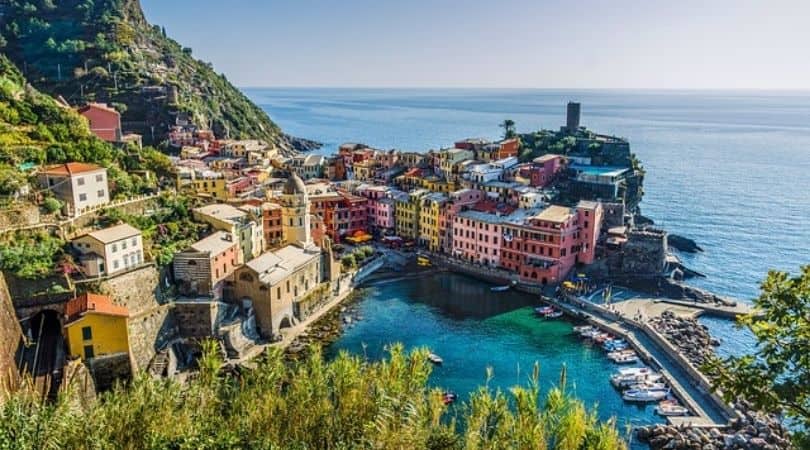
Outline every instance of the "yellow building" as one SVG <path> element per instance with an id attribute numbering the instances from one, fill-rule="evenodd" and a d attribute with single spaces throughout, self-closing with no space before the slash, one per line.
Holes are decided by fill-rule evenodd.
<path id="1" fill-rule="evenodd" d="M 432 176 L 430 177 L 426 177 L 421 179 L 422 187 L 430 191 L 444 193 L 448 194 L 457 190 L 456 182 L 451 180 L 446 180 L 438 177 Z"/>
<path id="2" fill-rule="evenodd" d="M 421 199 L 425 196 L 429 194 L 429 191 L 422 189 L 415 189 L 409 193 L 395 196 L 396 234 L 405 239 L 411 239 L 415 240 L 419 238 L 419 234 Z"/>
<path id="3" fill-rule="evenodd" d="M 474 153 L 469 150 L 454 148 L 449 149 L 443 149 L 438 153 L 439 167 L 444 176 L 449 178 L 454 172 L 454 167 L 459 163 L 465 160 L 469 160 L 474 159 Z"/>
<path id="4" fill-rule="evenodd" d="M 129 314 L 126 307 L 113 304 L 110 297 L 96 294 L 86 293 L 68 301 L 66 308 L 67 320 L 64 327 L 67 340 L 68 352 L 71 357 L 80 358 L 84 360 L 104 355 L 129 352 L 127 324 Z"/>
<path id="5" fill-rule="evenodd" d="M 209 196 L 214 199 L 225 200 L 229 197 L 227 186 L 227 181 L 224 177 L 204 176 L 206 177 L 195 178 L 193 181 L 193 185 L 196 193 L 200 195 Z"/>
<path id="6" fill-rule="evenodd" d="M 439 227 L 441 210 L 443 206 L 447 201 L 447 196 L 441 193 L 433 193 L 425 196 L 422 200 L 419 217 L 419 244 L 427 248 L 431 251 L 438 252 L 440 249 L 440 232 Z"/>

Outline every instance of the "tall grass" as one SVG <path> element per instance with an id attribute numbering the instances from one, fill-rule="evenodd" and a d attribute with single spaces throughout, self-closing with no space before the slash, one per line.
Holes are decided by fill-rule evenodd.
<path id="1" fill-rule="evenodd" d="M 424 349 L 406 353 L 401 345 L 393 345 L 387 359 L 373 363 L 344 352 L 328 363 L 316 348 L 306 360 L 288 364 L 279 350 L 272 350 L 252 368 L 239 370 L 236 375 L 222 373 L 216 352 L 209 347 L 200 361 L 200 372 L 185 384 L 141 375 L 126 386 L 119 386 L 90 402 L 80 402 L 70 388 L 65 389 L 55 402 L 45 403 L 25 388 L 9 396 L 0 409 L 0 448 L 39 449 L 359 449 L 590 449 L 609 450 L 626 448 L 612 422 L 602 423 L 578 401 L 566 394 L 564 372 L 559 386 L 550 391 L 540 406 L 537 366 L 528 386 L 512 388 L 507 394 L 484 385 L 458 408 L 449 408 L 442 403 L 442 391 L 426 385 L 432 369 Z"/>

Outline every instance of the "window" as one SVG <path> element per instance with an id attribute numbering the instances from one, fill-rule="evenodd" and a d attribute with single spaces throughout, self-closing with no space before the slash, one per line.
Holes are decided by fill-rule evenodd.
<path id="1" fill-rule="evenodd" d="M 83 340 L 87 341 L 92 339 L 92 332 L 91 327 L 87 326 L 89 327 L 83 327 L 81 331 L 82 331 L 82 336 Z"/>
<path id="2" fill-rule="evenodd" d="M 112 249 L 110 250 L 114 253 L 117 252 L 118 248 L 117 244 L 112 244 Z"/>
<path id="3" fill-rule="evenodd" d="M 113 263 L 113 267 L 114 269 L 118 269 L 119 267 L 119 262 L 118 260 L 114 260 Z"/>
<path id="4" fill-rule="evenodd" d="M 105 190 L 102 189 L 97 191 L 98 198 L 103 198 L 105 195 Z"/>
<path id="5" fill-rule="evenodd" d="M 79 200 L 82 201 L 86 201 L 87 199 L 87 195 L 85 193 L 81 193 L 80 195 L 79 193 Z"/>
<path id="6" fill-rule="evenodd" d="M 78 179 L 77 177 L 77 185 L 82 186 L 85 184 L 85 181 L 83 177 L 79 177 Z"/>
<path id="7" fill-rule="evenodd" d="M 277 287 L 277 297 L 280 301 L 281 297 L 281 287 Z"/>
<path id="8" fill-rule="evenodd" d="M 133 237 L 135 238 L 132 238 L 132 246 L 136 246 L 138 245 L 138 241 L 137 237 Z"/>
<path id="9" fill-rule="evenodd" d="M 104 178 L 104 176 L 103 174 L 99 174 L 95 176 L 96 182 L 103 182 Z"/>
<path id="10" fill-rule="evenodd" d="M 127 243 L 126 241 L 122 241 L 122 242 L 121 246 L 122 250 L 127 248 Z"/>
<path id="11" fill-rule="evenodd" d="M 93 346 L 91 345 L 86 345 L 88 346 L 84 346 L 84 349 L 85 359 L 89 359 L 94 357 L 94 353 Z"/>

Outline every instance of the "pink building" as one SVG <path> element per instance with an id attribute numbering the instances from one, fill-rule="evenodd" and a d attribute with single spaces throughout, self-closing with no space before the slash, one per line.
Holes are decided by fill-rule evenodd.
<path id="1" fill-rule="evenodd" d="M 367 206 L 367 216 L 368 224 L 370 228 L 384 233 L 395 228 L 395 211 L 394 207 L 395 203 L 390 197 L 391 188 L 387 186 L 377 185 L 367 185 L 365 184 L 358 187 L 356 191 L 357 195 L 368 199 Z"/>
<path id="2" fill-rule="evenodd" d="M 483 192 L 473 189 L 463 189 L 450 193 L 449 200 L 444 206 L 440 213 L 439 222 L 439 243 L 440 251 L 449 254 L 453 254 L 453 232 L 455 216 L 462 211 L 481 201 L 484 197 Z"/>
<path id="3" fill-rule="evenodd" d="M 561 155 L 551 154 L 547 154 L 534 159 L 530 171 L 529 177 L 531 186 L 538 187 L 544 187 L 552 182 L 556 174 L 563 168 L 563 158 Z"/>
<path id="4" fill-rule="evenodd" d="M 469 262 L 473 262 L 488 266 L 496 267 L 500 264 L 503 229 L 502 224 L 505 220 L 505 216 L 478 211 L 464 211 L 455 215 L 453 222 L 452 240 L 453 255 Z"/>

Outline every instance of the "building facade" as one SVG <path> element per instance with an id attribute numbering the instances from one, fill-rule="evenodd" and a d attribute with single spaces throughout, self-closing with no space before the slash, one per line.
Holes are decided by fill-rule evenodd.
<path id="1" fill-rule="evenodd" d="M 108 183 L 107 170 L 100 166 L 93 164 L 72 162 L 63 164 L 49 166 L 38 172 L 38 179 L 41 185 L 52 192 L 55 197 L 63 202 L 66 215 L 71 216 L 76 216 L 86 211 L 110 203 L 110 195 Z"/>
<path id="2" fill-rule="evenodd" d="M 144 262 L 143 244 L 141 231 L 127 224 L 122 224 L 91 232 L 72 240 L 72 246 L 79 254 L 79 261 L 85 275 L 91 277 L 111 275 L 137 267 Z"/>

